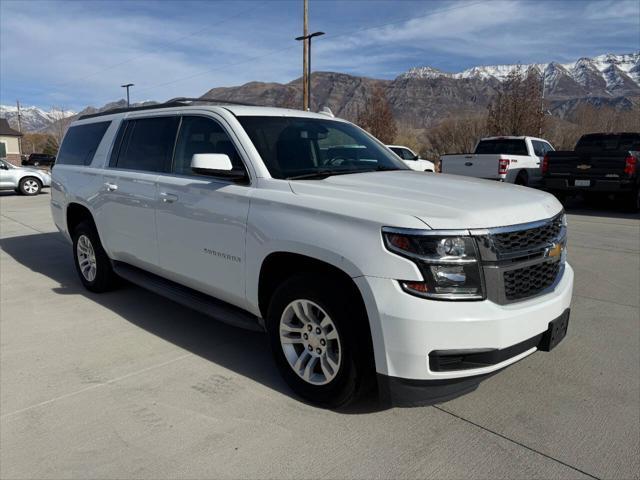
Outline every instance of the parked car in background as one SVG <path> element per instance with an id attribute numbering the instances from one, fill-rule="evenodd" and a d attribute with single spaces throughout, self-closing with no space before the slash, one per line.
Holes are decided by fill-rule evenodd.
<path id="1" fill-rule="evenodd" d="M 542 181 L 541 163 L 546 153 L 554 150 L 550 143 L 543 139 L 525 136 L 507 136 L 505 137 L 491 137 L 481 139 L 475 149 L 474 153 L 460 154 L 449 154 L 441 156 L 440 171 L 444 173 L 488 179 L 528 186 L 538 186 Z"/>
<path id="2" fill-rule="evenodd" d="M 34 166 L 36 167 L 41 166 L 50 166 L 54 164 L 56 157 L 53 155 L 41 153 L 31 153 L 27 158 L 22 160 L 22 166 Z"/>
<path id="3" fill-rule="evenodd" d="M 542 168 L 544 188 L 562 198 L 569 194 L 580 193 L 587 197 L 592 197 L 613 194 L 620 198 L 628 209 L 635 211 L 640 210 L 640 175 L 638 163 L 640 159 L 640 133 L 593 133 L 582 136 L 578 141 L 573 151 L 551 151 L 544 158 Z"/>
<path id="4" fill-rule="evenodd" d="M 421 158 L 409 148 L 405 146 L 393 145 L 387 145 L 394 153 L 400 157 L 407 166 L 413 170 L 429 172 L 435 172 L 435 166 L 433 162 Z"/>
<path id="5" fill-rule="evenodd" d="M 51 176 L 46 172 L 38 169 L 19 167 L 0 159 L 0 190 L 12 189 L 21 194 L 26 195 L 36 195 L 41 192 L 42 188 L 51 186 Z"/>
<path id="6" fill-rule="evenodd" d="M 461 177 L 428 175 L 412 170 L 379 141 L 352 123 L 313 112 L 231 105 L 170 104 L 83 116 L 68 128 L 53 170 L 51 209 L 56 226 L 66 236 L 80 281 L 90 292 L 108 291 L 118 276 L 236 326 L 266 332 L 277 367 L 290 387 L 304 399 L 330 408 L 345 404 L 377 385 L 383 398 L 395 403 L 441 399 L 473 388 L 480 379 L 540 350 L 550 351 L 567 333 L 574 272 L 566 261 L 566 219 L 560 202 L 545 192 Z"/>

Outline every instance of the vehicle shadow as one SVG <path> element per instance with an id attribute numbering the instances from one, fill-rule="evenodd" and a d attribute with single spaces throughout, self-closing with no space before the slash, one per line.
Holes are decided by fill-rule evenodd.
<path id="1" fill-rule="evenodd" d="M 129 322 L 183 349 L 264 385 L 280 393 L 303 401 L 294 394 L 283 381 L 272 360 L 266 334 L 235 328 L 182 306 L 162 297 L 125 282 L 115 291 L 102 294 L 94 294 L 84 289 L 78 279 L 71 259 L 70 246 L 59 233 L 41 233 L 0 239 L 0 248 L 18 262 L 32 271 L 47 276 L 59 285 L 52 290 L 59 295 L 83 295 Z M 390 405 L 382 405 L 375 390 L 356 404 L 336 411 L 340 414 L 364 414 L 387 409 Z"/>

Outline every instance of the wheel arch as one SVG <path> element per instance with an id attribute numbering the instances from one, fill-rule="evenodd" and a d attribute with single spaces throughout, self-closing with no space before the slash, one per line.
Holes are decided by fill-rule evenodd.
<path id="1" fill-rule="evenodd" d="M 67 230 L 70 236 L 72 235 L 75 228 L 84 221 L 89 221 L 97 231 L 96 223 L 90 210 L 85 206 L 76 202 L 72 202 L 67 205 L 66 214 L 66 222 Z"/>
<path id="2" fill-rule="evenodd" d="M 360 291 L 350 274 L 341 268 L 324 260 L 297 253 L 281 251 L 271 253 L 264 258 L 260 267 L 258 285 L 258 306 L 263 318 L 266 318 L 267 311 L 272 295 L 280 284 L 286 279 L 295 274 L 302 273 L 309 273 L 329 275 L 335 276 L 356 294 L 359 302 L 364 306 L 364 301 Z"/>

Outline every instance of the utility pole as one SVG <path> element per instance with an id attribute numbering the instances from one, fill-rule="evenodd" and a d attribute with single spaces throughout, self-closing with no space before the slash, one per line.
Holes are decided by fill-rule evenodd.
<path id="1" fill-rule="evenodd" d="M 308 70 L 309 48 L 309 44 L 305 41 L 303 44 L 303 110 L 308 110 L 310 106 L 309 103 L 309 94 L 308 87 L 309 89 Z M 304 5 L 303 10 L 303 37 L 308 37 L 308 0 L 303 0 Z"/>
<path id="2" fill-rule="evenodd" d="M 130 87 L 134 86 L 134 84 L 132 83 L 127 83 L 129 84 L 121 85 L 122 88 L 126 88 L 127 102 L 127 108 L 131 107 L 130 106 L 130 96 L 129 91 Z"/>
<path id="3" fill-rule="evenodd" d="M 21 114 L 20 104 L 19 100 L 16 100 L 17 108 L 18 126 L 18 130 L 21 134 L 22 133 Z M 20 154 L 22 154 L 22 136 L 20 136 L 19 138 L 18 136 L 19 150 Z"/>

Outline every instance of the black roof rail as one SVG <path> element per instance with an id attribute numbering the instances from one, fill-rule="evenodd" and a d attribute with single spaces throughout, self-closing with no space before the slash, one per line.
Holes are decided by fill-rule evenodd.
<path id="1" fill-rule="evenodd" d="M 259 106 L 259 105 L 252 104 L 219 99 L 180 97 L 175 97 L 163 103 L 141 106 L 116 108 L 91 114 L 86 114 L 79 117 L 78 120 L 82 120 L 92 118 L 114 114 L 139 111 L 175 107 L 186 106 L 192 103 L 200 102 L 209 103 L 215 103 L 221 105 L 255 106 Z"/>
<path id="2" fill-rule="evenodd" d="M 91 114 L 86 114 L 79 117 L 78 120 L 92 118 L 114 114 L 121 113 L 137 111 L 166 108 L 173 107 L 185 106 L 186 103 L 175 101 L 171 101 L 163 103 L 143 106 L 130 107 L 116 108 L 95 113 Z"/>
<path id="3" fill-rule="evenodd" d="M 180 97 L 175 98 L 171 99 L 167 102 L 190 102 L 194 103 L 199 102 L 210 103 L 214 103 L 222 105 L 227 105 L 250 106 L 263 106 L 260 105 L 243 102 L 232 101 L 223 99 L 207 98 L 202 98 Z"/>

